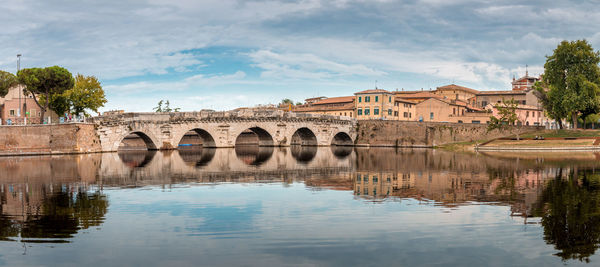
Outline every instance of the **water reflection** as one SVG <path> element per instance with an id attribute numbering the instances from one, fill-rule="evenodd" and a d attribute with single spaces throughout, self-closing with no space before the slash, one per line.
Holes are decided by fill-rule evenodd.
<path id="1" fill-rule="evenodd" d="M 300 163 L 308 163 L 313 160 L 318 150 L 316 146 L 305 146 L 295 145 L 290 147 L 291 152 L 293 157 Z"/>
<path id="2" fill-rule="evenodd" d="M 149 164 L 156 154 L 156 150 L 122 150 L 117 153 L 122 162 L 126 165 L 131 168 L 142 168 Z"/>
<path id="3" fill-rule="evenodd" d="M 16 188 L 11 184 L 2 184 L 2 205 L 0 209 L 0 240 L 11 241 L 19 240 L 28 243 L 67 243 L 78 231 L 101 225 L 104 221 L 108 206 L 108 202 L 105 195 L 98 191 L 94 192 L 89 192 L 82 188 L 70 188 L 66 186 L 47 184 L 39 186 L 40 191 L 32 192 L 23 192 L 20 186 Z M 72 191 L 72 189 L 82 191 Z"/>
<path id="4" fill-rule="evenodd" d="M 255 166 L 260 166 L 265 162 L 270 159 L 273 153 L 273 146 L 245 145 L 239 145 L 235 147 L 235 152 L 238 158 L 248 165 Z"/>
<path id="5" fill-rule="evenodd" d="M 576 259 L 589 262 L 589 257 L 595 253 L 600 244 L 600 174 L 594 173 L 599 170 L 571 170 L 566 176 L 561 169 L 554 179 L 550 180 L 545 187 L 536 206 L 535 216 L 541 216 L 544 229 L 544 239 L 560 251 L 556 254 L 564 259 Z"/>
<path id="6" fill-rule="evenodd" d="M 510 265 L 509 259 L 518 258 L 525 264 L 559 265 L 565 263 L 597 263 L 600 259 L 595 255 L 600 243 L 600 166 L 595 153 L 549 154 L 467 154 L 425 149 L 404 149 L 300 146 L 287 148 L 241 146 L 235 149 L 192 148 L 175 151 L 136 151 L 83 155 L 0 158 L 0 241 L 43 242 L 91 242 L 79 238 L 83 230 L 101 226 L 96 237 L 116 246 L 130 239 L 138 241 L 136 249 L 120 247 L 124 254 L 155 248 L 158 256 L 161 250 L 174 251 L 157 244 L 144 246 L 161 239 L 190 254 L 177 259 L 187 263 L 198 258 L 197 248 L 209 255 L 203 258 L 214 265 L 223 265 L 222 251 L 243 255 L 244 263 L 231 261 L 232 265 L 289 265 L 309 263 L 315 265 L 344 265 L 340 259 L 373 246 L 391 255 L 402 252 L 407 265 L 434 265 L 431 258 L 465 260 L 464 265 L 483 265 L 475 259 L 485 258 L 490 265 Z M 373 264 L 392 265 L 399 259 L 391 257 L 378 258 L 367 252 Z M 139 223 L 133 234 L 118 230 L 133 220 Z M 318 258 L 321 249 L 338 251 Z M 455 265 L 459 261 L 437 261 L 438 265 Z M 158 259 L 151 254 L 136 255 L 135 258 Z M 465 251 L 484 256 L 470 258 Z M 529 259 L 523 249 L 533 250 Z M 248 252 L 241 247 L 256 248 Z M 89 255 L 82 245 L 81 253 Z M 283 260 L 274 260 L 274 253 Z M 416 256 L 420 261 L 409 261 Z M 260 261 L 266 258 L 274 262 Z"/>
<path id="7" fill-rule="evenodd" d="M 195 146 L 197 147 L 193 147 L 180 149 L 179 148 L 178 153 L 181 157 L 183 161 L 192 166 L 199 167 L 203 167 L 207 165 L 214 157 L 216 152 L 216 148 L 206 148 Z"/>

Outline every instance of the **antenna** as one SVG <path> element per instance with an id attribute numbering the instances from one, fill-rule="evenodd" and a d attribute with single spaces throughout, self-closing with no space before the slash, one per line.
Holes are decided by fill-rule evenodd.
<path id="1" fill-rule="evenodd" d="M 528 74 L 528 66 L 526 63 L 526 75 L 525 75 L 527 78 Z"/>
<path id="2" fill-rule="evenodd" d="M 375 89 L 379 89 L 377 87 L 377 80 L 375 80 Z"/>

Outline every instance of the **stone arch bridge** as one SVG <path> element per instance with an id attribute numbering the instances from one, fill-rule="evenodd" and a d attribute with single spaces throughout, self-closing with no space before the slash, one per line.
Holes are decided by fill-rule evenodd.
<path id="1" fill-rule="evenodd" d="M 216 112 L 212 111 L 159 113 L 127 113 L 96 117 L 92 118 L 92 122 L 97 125 L 97 131 L 103 151 L 117 151 L 122 141 L 128 136 L 135 134 L 143 140 L 149 150 L 166 149 L 175 149 L 186 134 L 193 130 L 201 138 L 203 147 L 236 147 L 236 141 L 241 135 L 252 132 L 258 137 L 258 146 L 278 146 L 301 145 L 323 146 L 334 145 L 353 145 L 356 138 L 356 120 L 349 118 L 336 116 L 294 113 L 277 110 L 241 110 L 237 111 Z"/>

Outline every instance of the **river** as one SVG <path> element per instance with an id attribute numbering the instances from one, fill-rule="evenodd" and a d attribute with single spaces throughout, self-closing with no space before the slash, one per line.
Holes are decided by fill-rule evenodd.
<path id="1" fill-rule="evenodd" d="M 600 244 L 600 153 L 460 153 L 428 149 L 359 148 L 341 147 L 299 147 L 281 148 L 241 146 L 234 149 L 184 149 L 177 151 L 135 151 L 74 155 L 17 157 L 0 157 L 0 265 L 7 266 L 488 266 L 556 266 L 600 266 L 597 250 Z"/>

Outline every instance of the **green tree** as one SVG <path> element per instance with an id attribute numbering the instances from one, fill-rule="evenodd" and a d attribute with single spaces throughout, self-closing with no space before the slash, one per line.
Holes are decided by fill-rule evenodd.
<path id="1" fill-rule="evenodd" d="M 4 97 L 8 93 L 10 88 L 18 84 L 18 80 L 17 80 L 16 76 L 11 73 L 3 71 L 0 71 L 0 97 Z"/>
<path id="2" fill-rule="evenodd" d="M 152 109 L 156 112 L 179 112 L 180 110 L 180 108 L 172 108 L 171 109 L 169 100 L 160 100 L 158 103 L 157 107 L 155 107 Z M 164 103 L 164 107 L 163 105 Z"/>
<path id="3" fill-rule="evenodd" d="M 547 102 L 544 106 L 549 116 L 553 117 L 557 120 L 566 118 L 570 115 L 575 127 L 577 126 L 577 118 L 580 113 L 583 117 L 600 112 L 600 68 L 598 64 L 600 61 L 600 53 L 594 51 L 590 44 L 584 40 L 578 40 L 576 41 L 562 41 L 554 51 L 553 55 L 548 56 L 545 64 L 544 83 L 548 87 L 547 98 Z"/>
<path id="4" fill-rule="evenodd" d="M 518 118 L 516 112 L 517 106 L 518 108 L 518 103 L 514 99 L 508 100 L 503 99 L 502 103 L 495 104 L 495 107 L 498 111 L 498 118 L 494 116 L 490 116 L 490 122 L 488 125 L 488 130 L 499 129 L 504 129 L 511 128 L 516 135 L 518 141 L 519 139 L 519 129 L 514 126 L 518 123 Z"/>
<path id="5" fill-rule="evenodd" d="M 44 103 L 40 104 L 40 96 L 42 96 L 46 99 L 51 99 L 51 95 L 60 94 L 72 88 L 74 84 L 74 80 L 71 73 L 64 68 L 57 66 L 42 68 L 30 68 L 19 71 L 17 75 L 19 83 L 25 85 L 26 92 L 31 93 L 35 102 L 41 107 L 41 119 L 40 123 L 43 123 L 45 113 L 48 110 L 50 101 L 44 101 Z"/>
<path id="6" fill-rule="evenodd" d="M 71 110 L 74 114 L 78 114 L 82 112 L 87 116 L 91 115 L 85 111 L 90 110 L 98 113 L 98 109 L 104 106 L 107 101 L 105 97 L 105 94 L 99 81 L 95 76 L 85 76 L 77 73 L 75 80 L 74 87 L 66 91 L 62 94 L 67 100 L 71 108 Z"/>
<path id="7" fill-rule="evenodd" d="M 281 102 L 281 104 L 288 105 L 290 104 L 293 105 L 293 100 L 286 98 L 287 99 L 283 99 Z"/>

